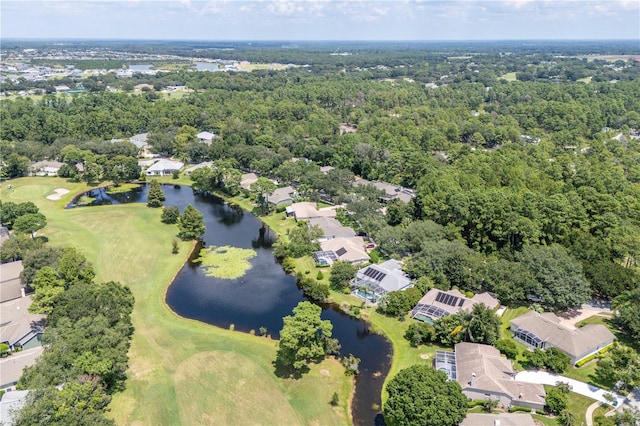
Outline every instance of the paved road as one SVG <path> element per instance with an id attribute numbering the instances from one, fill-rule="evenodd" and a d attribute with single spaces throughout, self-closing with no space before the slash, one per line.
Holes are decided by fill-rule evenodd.
<path id="1" fill-rule="evenodd" d="M 524 382 L 541 384 L 554 385 L 558 382 L 563 382 L 567 383 L 572 387 L 572 391 L 581 395 L 586 396 L 602 403 L 619 407 L 624 403 L 625 398 L 619 395 L 613 393 L 577 380 L 571 379 L 564 376 L 552 374 L 540 371 L 524 371 L 516 374 L 515 379 Z M 614 396 L 617 403 L 613 404 L 604 397 L 605 394 L 610 394 Z"/>

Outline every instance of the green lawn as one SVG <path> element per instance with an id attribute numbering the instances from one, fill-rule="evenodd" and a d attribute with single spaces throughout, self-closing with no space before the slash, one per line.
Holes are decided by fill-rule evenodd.
<path id="1" fill-rule="evenodd" d="M 51 245 L 77 247 L 95 266 L 98 281 L 118 280 L 130 287 L 136 299 L 132 319 L 135 330 L 129 355 L 130 359 L 126 391 L 115 395 L 110 406 L 110 416 L 119 424 L 153 425 L 202 424 L 349 424 L 350 420 L 348 400 L 353 388 L 352 382 L 344 376 L 342 367 L 337 360 L 329 359 L 318 365 L 313 365 L 310 373 L 299 380 L 276 378 L 271 361 L 275 359 L 276 341 L 222 329 L 177 316 L 164 304 L 164 291 L 186 259 L 191 249 L 191 242 L 180 242 L 178 255 L 171 255 L 171 243 L 176 233 L 175 225 L 165 225 L 160 222 L 161 209 L 151 209 L 142 204 L 103 206 L 65 210 L 61 207 L 75 194 L 86 189 L 84 184 L 73 184 L 62 179 L 34 177 L 18 179 L 5 183 L 0 191 L 2 201 L 33 201 L 47 217 L 49 225 L 39 233 L 48 237 Z M 66 188 L 71 191 L 58 202 L 45 199 L 56 188 Z M 338 392 L 340 403 L 335 409 L 329 403 L 333 392 Z M 5 188 L 11 182 L 12 190 Z"/>
<path id="2" fill-rule="evenodd" d="M 517 79 L 516 74 L 518 73 L 514 72 L 509 72 L 511 73 L 507 73 L 501 76 L 500 79 L 503 79 L 507 81 L 516 81 Z"/>

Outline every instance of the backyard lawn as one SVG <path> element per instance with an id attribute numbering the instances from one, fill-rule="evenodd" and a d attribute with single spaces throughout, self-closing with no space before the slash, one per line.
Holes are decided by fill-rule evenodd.
<path id="1" fill-rule="evenodd" d="M 178 255 L 171 254 L 171 243 L 176 233 L 175 225 L 165 225 L 160 222 L 161 209 L 151 209 L 142 204 L 102 206 L 64 210 L 63 206 L 76 194 L 87 189 L 84 184 L 68 182 L 59 178 L 34 177 L 17 179 L 3 184 L 0 194 L 2 201 L 33 201 L 47 217 L 48 226 L 38 233 L 47 237 L 51 246 L 75 246 L 94 264 L 99 281 L 118 281 L 130 287 L 136 300 L 132 318 L 135 329 L 132 342 L 126 391 L 114 395 L 109 414 L 118 424 L 152 425 L 201 424 L 350 424 L 348 402 L 353 386 L 337 360 L 329 359 L 318 365 L 313 365 L 310 373 L 299 380 L 276 378 L 271 362 L 275 359 L 276 341 L 218 328 L 196 321 L 182 318 L 171 312 L 164 302 L 165 290 L 188 256 L 192 243 L 180 242 Z M 59 202 L 46 199 L 57 187 L 71 190 Z M 340 404 L 335 408 L 329 404 L 333 392 L 338 392 Z"/>

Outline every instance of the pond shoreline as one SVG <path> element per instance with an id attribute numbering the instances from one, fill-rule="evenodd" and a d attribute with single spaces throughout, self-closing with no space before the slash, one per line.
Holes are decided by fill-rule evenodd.
<path id="1" fill-rule="evenodd" d="M 361 373 L 359 377 L 350 379 L 351 383 L 356 383 L 350 389 L 347 408 L 350 421 L 354 424 L 369 424 L 375 412 L 376 424 L 380 416 L 381 400 L 384 381 L 391 367 L 394 350 L 392 342 L 377 326 L 374 331 L 373 324 L 363 317 L 354 316 L 345 312 L 338 301 L 331 299 L 324 303 L 320 304 L 324 310 L 323 316 L 330 316 L 338 324 L 334 330 L 335 337 L 341 336 L 339 340 L 344 341 L 342 356 L 347 356 L 350 352 L 359 354 L 363 359 L 368 360 L 361 368 Z M 176 309 L 176 287 L 174 292 L 172 301 L 171 287 L 185 270 L 194 269 L 194 265 L 189 265 L 199 245 L 197 241 L 193 241 L 190 250 L 185 256 L 180 268 L 175 272 L 172 279 L 164 288 L 162 295 L 164 304 L 173 315 L 183 318 L 197 321 L 222 330 L 236 329 L 246 334 L 252 334 L 249 329 L 256 330 L 258 326 L 266 325 L 277 333 L 281 329 L 272 322 L 260 324 L 261 319 L 251 319 L 254 323 L 240 321 L 239 327 L 227 325 L 226 322 L 236 323 L 233 316 L 229 317 L 229 321 L 224 321 L 220 324 L 208 318 L 197 314 L 189 315 L 190 310 L 185 311 L 184 307 Z M 227 205 L 224 209 L 235 209 L 242 210 L 241 216 L 249 213 L 247 220 L 252 222 L 251 229 L 259 223 L 268 228 L 278 237 L 283 237 L 284 231 L 282 226 L 286 223 L 273 215 L 267 218 L 252 214 L 250 201 L 246 198 L 239 202 L 225 194 L 215 193 L 202 194 L 192 193 L 196 200 L 222 206 Z M 294 278 L 289 278 L 281 284 L 288 288 L 293 282 Z M 274 255 L 270 252 L 263 252 L 263 256 L 267 256 L 275 263 Z M 163 183 L 163 187 L 173 187 L 175 195 L 176 183 Z M 144 202 L 144 192 L 133 202 L 140 203 Z M 185 199 L 169 201 L 169 195 L 167 205 L 177 202 L 186 203 Z M 107 198 L 103 204 L 120 204 Z M 277 268 L 283 275 L 291 277 L 292 274 L 285 274 L 279 264 Z M 291 291 L 299 294 L 299 289 L 295 286 Z M 377 364 L 381 358 L 385 359 L 384 364 Z M 105 191 L 106 186 L 98 187 L 101 192 Z M 376 334 L 381 337 L 374 338 L 368 334 Z M 251 282 L 255 282 L 256 277 L 247 279 Z M 351 318 L 348 320 L 340 319 L 340 316 Z M 237 230 L 246 229 L 246 225 L 243 226 Z M 78 198 L 83 194 L 77 194 L 74 199 Z M 203 240 L 211 239 L 211 234 Z M 224 303 L 224 299 L 219 299 L 220 303 Z M 278 314 L 280 321 L 283 314 Z M 214 240 L 218 244 L 218 236 Z M 201 300 L 206 303 L 207 298 Z M 290 315 L 289 311 L 283 315 Z M 74 205 L 72 200 L 69 206 Z M 125 203 L 133 201 L 128 199 Z M 355 326 L 359 331 L 353 330 Z M 217 231 L 213 226 L 212 231 Z M 377 352 L 376 356 L 370 356 Z M 181 186 L 191 186 L 182 184 Z M 385 372 L 381 374 L 380 370 Z"/>

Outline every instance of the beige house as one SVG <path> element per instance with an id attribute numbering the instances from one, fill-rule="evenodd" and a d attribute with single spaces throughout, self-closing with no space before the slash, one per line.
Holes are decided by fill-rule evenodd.
<path id="1" fill-rule="evenodd" d="M 539 384 L 527 383 L 515 380 L 516 372 L 508 359 L 502 356 L 498 350 L 492 346 L 472 343 L 457 343 L 454 349 L 454 353 L 441 351 L 437 351 L 434 363 L 435 368 L 445 372 L 451 380 L 456 380 L 460 385 L 464 394 L 472 400 L 478 400 L 493 399 L 498 401 L 500 407 L 505 408 L 512 406 L 522 406 L 540 410 L 544 409 L 546 393 L 543 386 Z"/>
<path id="2" fill-rule="evenodd" d="M 603 324 L 590 324 L 580 328 L 573 328 L 561 323 L 558 317 L 552 313 L 546 312 L 541 314 L 534 311 L 531 311 L 521 316 L 511 320 L 511 329 L 514 338 L 529 347 L 543 349 L 554 347 L 568 355 L 573 365 L 582 359 L 587 357 L 612 344 L 616 338 Z"/>
<path id="3" fill-rule="evenodd" d="M 469 413 L 463 421 L 458 426 L 536 426 L 532 416 L 528 413 L 499 413 L 495 414 L 473 413 Z"/>
<path id="4" fill-rule="evenodd" d="M 308 220 L 308 226 L 318 226 L 324 235 L 317 240 L 321 241 L 337 238 L 351 238 L 356 236 L 355 232 L 352 228 L 343 226 L 339 221 L 332 217 L 318 217 Z"/>
<path id="5" fill-rule="evenodd" d="M 24 293 L 20 279 L 20 275 L 24 268 L 21 260 L 7 263 L 0 264 L 0 303 L 23 297 Z M 4 322 L 1 319 L 0 322 Z"/>
<path id="6" fill-rule="evenodd" d="M 307 220 L 315 218 L 326 217 L 335 218 L 337 213 L 335 209 L 330 207 L 328 208 L 318 209 L 316 202 L 296 202 L 287 207 L 286 210 L 287 216 L 293 216 L 297 220 Z"/>
<path id="7" fill-rule="evenodd" d="M 321 251 L 314 253 L 314 259 L 318 265 L 330 265 L 335 261 L 345 261 L 354 264 L 359 264 L 369 262 L 369 256 L 364 248 L 365 243 L 362 237 L 353 237 L 349 238 L 338 238 L 326 240 L 320 243 Z"/>
<path id="8" fill-rule="evenodd" d="M 470 311 L 474 305 L 481 303 L 489 308 L 493 309 L 499 306 L 499 300 L 488 293 L 480 293 L 475 295 L 471 298 L 467 298 L 465 295 L 454 289 L 446 291 L 435 289 L 429 290 L 420 300 L 416 306 L 412 309 L 412 318 L 431 324 L 436 320 L 442 317 L 454 314 L 460 311 Z"/>

